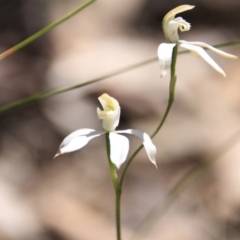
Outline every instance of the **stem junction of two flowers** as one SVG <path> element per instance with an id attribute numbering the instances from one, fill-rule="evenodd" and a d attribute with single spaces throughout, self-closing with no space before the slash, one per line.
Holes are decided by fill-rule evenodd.
<path id="1" fill-rule="evenodd" d="M 55 95 L 99 81 L 104 79 L 133 69 L 153 62 L 157 60 L 157 58 L 154 58 L 141 62 L 113 72 L 81 84 L 55 89 L 40 93 L 31 96 L 6 105 L 0 108 L 0 113 L 44 99 Z M 115 166 L 111 160 L 110 156 L 110 146 L 109 133 L 106 133 L 106 141 L 107 153 L 110 171 L 110 175 L 113 183 L 116 195 L 116 218 L 117 240 L 121 240 L 121 223 L 120 219 L 121 201 L 121 196 L 123 184 L 127 171 L 133 160 L 144 146 L 142 145 L 136 150 L 130 158 L 123 170 L 122 174 L 120 178 L 118 178 L 117 171 Z M 1 60 L 34 41 L 54 28 L 90 5 L 97 0 L 88 0 L 80 6 L 60 19 L 49 25 L 35 34 L 23 41 L 18 44 L 0 55 L 0 60 Z M 177 78 L 176 79 L 175 69 L 178 51 L 178 45 L 177 43 L 173 49 L 171 61 L 171 76 L 169 88 L 169 96 L 168 105 L 161 121 L 154 132 L 151 136 L 151 138 L 154 138 L 160 130 L 164 123 L 167 117 L 173 103 L 174 99 L 175 86 Z M 165 17 L 163 21 L 163 25 L 168 22 L 178 13 L 184 11 L 189 10 L 193 8 L 193 6 L 183 5 L 169 12 Z M 239 44 L 239 40 L 226 45 L 230 45 Z M 176 189 L 181 187 L 182 180 L 176 187 Z M 192 43 L 191 48 L 193 48 L 192 44 L 193 45 L 200 45 L 198 42 L 196 43 Z M 200 46 L 204 49 L 206 45 L 202 45 Z M 188 48 L 189 50 L 189 43 L 187 43 Z M 185 42 L 181 43 L 186 45 L 186 42 Z M 189 175 L 193 174 L 189 171 Z M 167 31 L 164 31 L 166 36 Z M 187 53 L 185 51 L 181 53 Z M 174 189 L 172 192 L 174 193 Z"/>
<path id="2" fill-rule="evenodd" d="M 132 155 L 129 159 L 127 163 L 119 180 L 117 173 L 116 167 L 115 166 L 112 162 L 110 156 L 110 146 L 109 133 L 106 133 L 106 143 L 107 153 L 110 171 L 110 175 L 114 186 L 116 197 L 115 212 L 116 216 L 116 222 L 117 240 L 121 240 L 121 196 L 123 184 L 127 171 L 129 168 L 133 160 L 137 155 L 143 147 L 143 145 L 140 146 Z M 178 50 L 178 46 L 176 43 L 176 45 L 173 49 L 172 55 L 171 70 L 171 76 L 169 88 L 169 94 L 168 105 L 162 118 L 159 124 L 154 132 L 151 136 L 151 138 L 154 138 L 160 130 L 164 123 L 167 117 L 172 105 L 174 100 L 175 86 L 177 77 L 176 76 L 175 70 L 177 58 Z"/>
<path id="3" fill-rule="evenodd" d="M 178 46 L 197 53 L 216 70 L 225 76 L 224 72 L 205 51 L 203 48 L 205 47 L 223 56 L 236 59 L 237 57 L 214 48 L 207 44 L 200 42 L 190 42 L 179 40 L 178 33 L 178 28 L 182 31 L 186 31 L 190 29 L 190 24 L 185 21 L 181 17 L 175 18 L 176 14 L 193 8 L 193 6 L 186 5 L 182 5 L 169 12 L 165 17 L 163 21 L 163 27 L 166 37 L 171 43 L 163 43 L 159 45 L 158 52 L 161 76 L 163 76 L 170 70 L 171 75 L 169 89 L 169 98 L 167 107 L 161 121 L 152 135 L 151 138 L 145 133 L 138 130 L 130 129 L 119 131 L 115 130 L 118 125 L 120 116 L 120 107 L 116 99 L 113 98 L 106 94 L 100 95 L 99 100 L 104 110 L 97 109 L 99 119 L 103 120 L 103 129 L 105 130 L 100 132 L 93 129 L 80 129 L 72 133 L 65 138 L 60 146 L 59 152 L 56 156 L 77 150 L 85 146 L 90 140 L 103 134 L 106 134 L 106 146 L 111 178 L 114 186 L 116 197 L 116 201 L 115 205 L 116 209 L 116 222 L 117 240 L 121 240 L 121 197 L 123 182 L 129 167 L 133 160 L 142 148 L 144 146 L 151 162 L 156 166 L 155 158 L 156 152 L 156 148 L 150 139 L 155 137 L 163 125 L 168 115 L 174 100 L 175 85 L 177 78 L 175 72 L 178 50 Z M 129 143 L 127 138 L 121 135 L 121 133 L 132 134 L 140 138 L 143 143 L 132 155 L 124 168 L 120 178 L 118 177 L 116 167 L 119 168 L 126 159 L 129 148 Z M 64 89 L 59 92 L 67 90 L 68 89 Z"/>
<path id="4" fill-rule="evenodd" d="M 174 18 L 177 13 L 192 9 L 194 7 L 187 5 L 183 5 L 174 9 L 168 13 L 165 17 L 163 21 L 163 27 L 165 35 L 169 41 L 175 43 L 165 44 L 166 43 L 160 44 L 158 52 L 160 63 L 161 72 L 161 76 L 165 75 L 170 66 L 170 70 L 171 78 L 170 76 L 169 95 L 168 104 L 162 119 L 154 132 L 151 136 L 152 139 L 157 135 L 164 123 L 168 115 L 174 100 L 175 87 L 177 78 L 176 75 L 176 64 L 178 51 L 178 47 L 180 46 L 198 53 L 200 56 L 216 70 L 224 76 L 226 76 L 224 72 L 207 54 L 203 48 L 204 47 L 214 51 L 223 56 L 231 58 L 236 59 L 237 57 L 216 49 L 209 45 L 201 42 L 192 42 L 180 41 L 178 37 L 178 27 L 181 31 L 185 31 L 185 29 L 181 29 L 178 21 L 180 20 L 182 24 L 187 24 L 187 30 L 191 29 L 189 24 L 181 18 L 172 19 Z M 125 167 L 119 181 L 118 179 L 115 167 L 111 162 L 110 155 L 110 143 L 107 135 L 106 141 L 107 145 L 108 156 L 110 167 L 110 171 L 112 179 L 116 192 L 116 216 L 117 236 L 117 240 L 121 240 L 121 226 L 120 219 L 121 195 L 123 183 L 125 177 L 128 169 L 134 159 L 143 147 L 143 144 L 137 149 L 129 159 Z M 169 23 L 173 20 L 176 22 Z"/>

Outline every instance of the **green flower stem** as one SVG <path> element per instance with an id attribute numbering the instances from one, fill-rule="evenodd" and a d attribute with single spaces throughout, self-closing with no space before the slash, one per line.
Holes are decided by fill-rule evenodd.
<path id="1" fill-rule="evenodd" d="M 169 88 L 169 96 L 168 105 L 165 112 L 163 117 L 159 125 L 155 131 L 151 136 L 151 138 L 154 138 L 158 132 L 159 132 L 165 121 L 167 117 L 172 105 L 174 101 L 175 87 L 177 78 L 175 72 L 177 58 L 178 52 L 178 45 L 176 45 L 173 49 L 172 57 L 171 70 L 171 76 Z"/>
<path id="2" fill-rule="evenodd" d="M 47 26 L 31 36 L 23 41 L 19 43 L 13 47 L 9 49 L 1 54 L 0 55 L 0 60 L 4 59 L 5 58 L 15 52 L 22 48 L 31 43 L 45 34 L 57 26 L 64 22 L 78 13 L 96 1 L 97 0 L 88 0 L 80 6 L 74 10 L 70 12 L 61 18 Z"/>
<path id="3" fill-rule="evenodd" d="M 115 206 L 116 210 L 116 222 L 117 236 L 117 240 L 121 240 L 121 193 L 122 191 L 120 187 L 118 188 L 120 189 L 116 190 L 116 202 Z"/>
<path id="4" fill-rule="evenodd" d="M 203 172 L 216 161 L 231 149 L 239 142 L 240 138 L 240 130 L 236 132 L 224 141 L 209 154 L 183 176 L 180 179 L 170 191 L 165 198 L 158 201 L 155 205 L 149 212 L 137 227 L 135 230 L 134 235 L 129 239 L 133 240 L 137 240 L 144 239 L 152 228 L 153 228 L 155 223 L 164 215 L 176 200 L 179 196 L 181 194 L 196 180 L 200 177 Z"/>
<path id="5" fill-rule="evenodd" d="M 107 133 L 105 134 L 106 138 L 106 145 L 108 160 L 110 169 L 110 173 L 111 177 L 115 190 L 118 189 L 119 184 L 118 179 L 118 178 L 115 166 L 112 162 L 111 160 L 110 153 L 110 144 L 109 133 Z"/>
<path id="6" fill-rule="evenodd" d="M 79 84 L 71 85 L 65 87 L 61 87 L 50 90 L 44 91 L 30 96 L 10 103 L 6 104 L 1 107 L 0 108 L 0 113 L 3 113 L 17 108 L 20 107 L 31 104 L 36 102 L 53 96 L 59 94 L 79 88 L 89 85 L 93 83 L 98 82 L 117 75 L 130 71 L 139 67 L 141 67 L 155 62 L 159 59 L 155 57 L 150 59 L 143 61 L 137 63 L 117 70 L 89 80 Z M 236 41 L 229 42 L 221 44 L 216 45 L 212 45 L 215 46 L 213 47 L 220 48 L 228 46 L 240 45 L 240 40 L 236 40 Z M 184 54 L 189 53 L 189 51 L 182 51 L 177 54 Z"/>
<path id="7" fill-rule="evenodd" d="M 167 117 L 172 105 L 174 101 L 174 97 L 176 80 L 176 73 L 175 68 L 176 70 L 176 64 L 178 52 L 178 45 L 176 45 L 173 49 L 172 57 L 171 70 L 171 76 L 169 88 L 169 96 L 168 105 L 166 109 L 163 117 L 158 126 L 154 132 L 151 136 L 151 138 L 154 138 L 160 130 L 164 123 Z M 132 155 L 128 161 L 124 169 L 120 179 L 120 189 L 122 189 L 123 184 L 127 171 L 131 164 L 133 160 L 137 155 L 143 147 L 143 145 L 141 145 Z"/>
<path id="8" fill-rule="evenodd" d="M 122 193 L 121 187 L 119 184 L 116 168 L 114 164 L 112 163 L 110 155 L 110 144 L 109 133 L 106 133 L 106 146 L 108 159 L 110 171 L 110 175 L 114 186 L 116 198 L 115 209 L 116 222 L 116 226 L 117 240 L 121 240 L 121 191 Z"/>
<path id="9" fill-rule="evenodd" d="M 168 115 L 174 100 L 175 87 L 176 81 L 176 76 L 175 71 L 177 58 L 178 52 L 178 45 L 176 45 L 173 49 L 172 57 L 171 70 L 171 76 L 169 88 L 169 96 L 168 105 L 166 109 L 163 117 L 158 126 L 154 132 L 151 136 L 151 138 L 154 138 L 160 130 L 164 123 Z M 120 185 L 122 189 L 123 182 L 126 175 L 127 171 L 133 160 L 143 147 L 143 145 L 139 146 L 129 159 L 124 169 L 120 179 Z"/>

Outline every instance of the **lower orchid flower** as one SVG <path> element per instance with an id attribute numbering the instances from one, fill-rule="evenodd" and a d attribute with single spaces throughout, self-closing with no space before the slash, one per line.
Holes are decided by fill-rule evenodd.
<path id="1" fill-rule="evenodd" d="M 109 133 L 110 147 L 110 158 L 113 164 L 119 169 L 122 164 L 126 161 L 129 150 L 129 142 L 128 138 L 120 134 L 131 134 L 137 136 L 141 140 L 150 161 L 157 167 L 155 158 L 156 156 L 156 148 L 148 134 L 139 130 L 132 129 L 122 130 L 115 130 L 119 123 L 121 109 L 117 100 L 105 93 L 98 98 L 104 110 L 97 108 L 97 114 L 99 119 L 103 120 L 103 123 L 102 123 L 104 131 L 98 131 L 93 129 L 85 128 L 77 130 L 73 132 L 65 138 L 61 144 L 58 153 L 54 156 L 56 157 L 60 155 L 78 150 L 84 147 L 92 139 L 107 133 Z"/>
<path id="2" fill-rule="evenodd" d="M 160 64 L 161 77 L 165 75 L 168 71 L 170 69 L 172 56 L 173 48 L 177 45 L 194 53 L 201 57 L 210 65 L 217 71 L 224 76 L 226 76 L 225 72 L 221 68 L 207 53 L 204 48 L 208 49 L 224 57 L 233 59 L 237 59 L 238 57 L 234 55 L 225 52 L 211 46 L 211 45 L 201 42 L 190 42 L 182 40 L 179 40 L 178 29 L 183 32 L 184 31 L 189 31 L 191 26 L 190 24 L 180 17 L 175 18 L 175 15 L 179 13 L 184 11 L 191 10 L 195 6 L 186 5 L 182 5 L 177 7 L 166 14 L 163 20 L 163 27 L 164 33 L 167 39 L 171 43 L 163 43 L 159 45 L 158 52 L 158 56 Z"/>

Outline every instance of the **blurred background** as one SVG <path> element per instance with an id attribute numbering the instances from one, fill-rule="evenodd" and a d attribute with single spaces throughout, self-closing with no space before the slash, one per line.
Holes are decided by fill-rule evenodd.
<path id="1" fill-rule="evenodd" d="M 0 115 L 0 240 L 115 240 L 114 193 L 108 170 L 104 138 L 97 138 L 80 151 L 53 159 L 59 145 L 65 136 L 79 128 L 88 128 L 101 129 L 101 123 L 96 117 L 97 97 L 105 92 L 116 98 L 120 103 L 122 110 L 120 129 L 133 128 L 152 133 L 158 124 L 166 108 L 168 97 L 169 74 L 160 80 L 159 64 L 157 62 L 97 83 L 56 96 Z M 197 7 L 180 15 L 193 25 L 190 32 L 180 33 L 180 38 L 189 41 L 201 41 L 211 44 L 217 44 L 239 38 L 240 4 L 238 0 L 221 1 L 193 0 L 185 1 L 141 0 L 122 1 L 100 0 L 35 42 L 2 61 L 0 65 L 0 101 L 1 105 L 11 102 L 41 91 L 57 87 L 84 82 L 92 78 L 112 71 L 156 56 L 158 44 L 165 41 L 161 26 L 162 19 L 169 10 L 181 4 L 191 4 Z M 148 160 L 143 150 L 130 166 L 123 189 L 122 210 L 123 239 L 127 239 L 156 203 L 161 201 L 187 170 L 205 159 L 207 154 L 240 128 L 239 62 L 222 58 L 210 53 L 227 74 L 227 78 L 223 78 L 201 59 L 191 54 L 178 56 L 177 71 L 178 78 L 174 105 L 163 128 L 154 140 L 158 150 L 157 160 L 158 171 Z M 177 200 L 163 218 L 157 220 L 146 239 L 177 240 L 233 240 L 240 239 L 240 144 L 237 144 L 209 168 Z M 0 51 L 3 52 L 80 5 L 84 1 L 74 0 L 0 0 Z M 139 145 L 139 141 L 134 137 L 130 139 L 132 153 Z M 223 49 L 239 56 L 240 47 L 229 47 Z"/>

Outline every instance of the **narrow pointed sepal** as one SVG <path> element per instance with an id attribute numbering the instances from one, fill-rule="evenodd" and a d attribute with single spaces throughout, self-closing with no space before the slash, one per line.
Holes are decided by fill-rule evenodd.
<path id="1" fill-rule="evenodd" d="M 61 155 L 61 152 L 59 151 L 54 155 L 53 159 L 54 159 L 60 155 Z"/>
<path id="2" fill-rule="evenodd" d="M 119 133 L 131 134 L 136 136 L 141 140 L 143 145 L 145 149 L 149 159 L 155 166 L 157 169 L 156 158 L 156 152 L 157 152 L 156 148 L 151 139 L 149 135 L 146 133 L 139 130 L 131 129 L 126 129 L 128 130 L 115 131 Z"/>
<path id="3" fill-rule="evenodd" d="M 206 48 L 218 54 L 223 57 L 231 59 L 238 59 L 238 56 L 232 54 L 226 53 L 226 52 L 216 48 L 206 43 L 202 42 L 190 42 L 190 44 L 199 46 L 205 48 Z M 185 40 L 184 42 L 186 42 Z"/>
<path id="4" fill-rule="evenodd" d="M 90 140 L 101 135 L 105 133 L 106 132 L 100 132 L 92 129 L 88 129 L 87 128 L 83 129 L 80 129 L 73 132 L 66 137 L 61 144 L 57 153 L 54 157 L 55 158 L 60 155 L 78 150 L 85 146 Z"/>
<path id="5" fill-rule="evenodd" d="M 194 45 L 193 46 L 191 42 L 182 41 L 178 41 L 180 42 L 180 47 L 184 48 L 193 52 L 197 55 L 203 58 L 203 60 L 204 60 L 218 72 L 225 77 L 226 77 L 226 75 L 222 68 L 210 57 L 202 47 Z"/>

